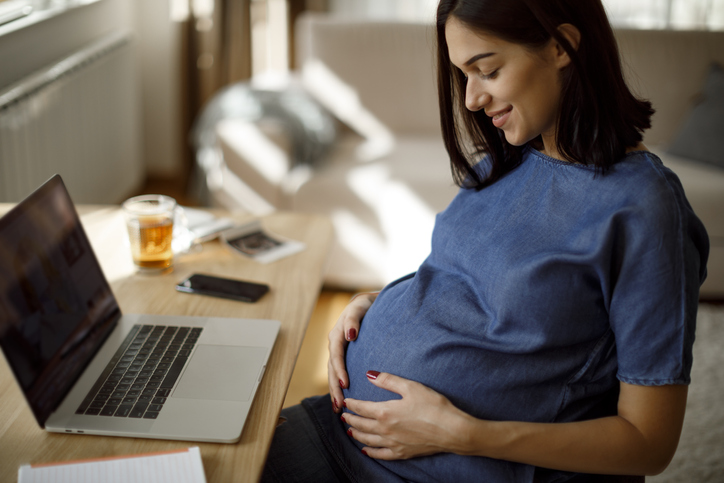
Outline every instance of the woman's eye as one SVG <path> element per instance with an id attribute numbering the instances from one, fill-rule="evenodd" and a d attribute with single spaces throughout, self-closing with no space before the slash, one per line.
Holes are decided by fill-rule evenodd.
<path id="1" fill-rule="evenodd" d="M 498 71 L 497 69 L 488 74 L 480 73 L 481 78 L 486 80 L 495 79 L 493 78 L 497 77 Z"/>

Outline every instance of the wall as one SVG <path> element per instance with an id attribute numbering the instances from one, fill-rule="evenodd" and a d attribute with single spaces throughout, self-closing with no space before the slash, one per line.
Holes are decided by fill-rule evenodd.
<path id="1" fill-rule="evenodd" d="M 182 128 L 181 86 L 182 70 L 180 61 L 183 23 L 172 21 L 170 11 L 170 0 L 127 0 L 133 2 L 135 8 L 134 21 L 137 38 L 140 85 L 142 103 L 143 149 L 145 163 L 148 176 L 170 178 L 179 175 L 183 169 L 182 148 L 186 140 Z"/>
<path id="2" fill-rule="evenodd" d="M 181 124 L 180 89 L 181 81 L 180 54 L 182 24 L 170 20 L 169 0 L 86 0 L 71 2 L 71 6 L 36 12 L 25 18 L 0 27 L 0 91 L 37 70 L 63 58 L 77 50 L 115 30 L 134 31 L 141 109 L 139 128 L 142 132 L 142 155 L 148 176 L 173 177 L 182 169 L 181 148 L 184 142 Z"/>

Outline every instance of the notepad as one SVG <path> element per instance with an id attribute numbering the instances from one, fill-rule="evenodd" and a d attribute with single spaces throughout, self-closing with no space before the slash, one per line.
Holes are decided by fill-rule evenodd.
<path id="1" fill-rule="evenodd" d="M 19 470 L 18 483 L 206 483 L 199 447 L 192 447 L 175 451 L 127 456 L 112 457 L 96 459 L 35 465 L 24 465 Z"/>

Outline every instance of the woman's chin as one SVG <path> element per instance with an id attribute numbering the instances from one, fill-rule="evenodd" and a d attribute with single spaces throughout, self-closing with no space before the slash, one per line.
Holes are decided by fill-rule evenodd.
<path id="1" fill-rule="evenodd" d="M 533 140 L 537 138 L 537 136 L 529 136 L 521 135 L 513 131 L 508 131 L 504 130 L 504 134 L 507 142 L 511 145 L 518 147 L 523 146 Z"/>
<path id="2" fill-rule="evenodd" d="M 527 142 L 526 140 L 522 140 L 520 137 L 515 135 L 514 133 L 510 133 L 506 131 L 504 131 L 505 137 L 507 142 L 512 145 L 518 147 L 523 145 Z"/>

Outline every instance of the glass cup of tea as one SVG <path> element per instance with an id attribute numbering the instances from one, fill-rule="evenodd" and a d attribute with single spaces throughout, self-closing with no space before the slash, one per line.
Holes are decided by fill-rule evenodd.
<path id="1" fill-rule="evenodd" d="M 139 272 L 146 273 L 160 273 L 170 269 L 173 264 L 173 252 L 172 248 L 174 221 L 174 216 L 177 204 L 173 198 L 163 195 L 143 195 L 131 198 L 125 201 L 122 206 L 125 216 L 133 260 Z"/>

